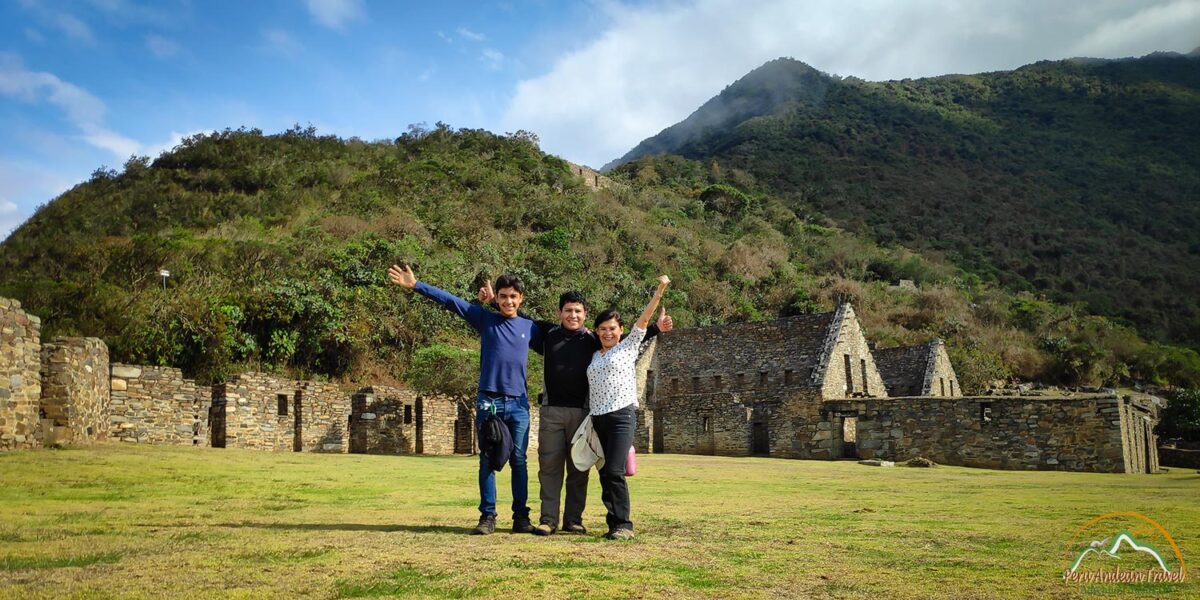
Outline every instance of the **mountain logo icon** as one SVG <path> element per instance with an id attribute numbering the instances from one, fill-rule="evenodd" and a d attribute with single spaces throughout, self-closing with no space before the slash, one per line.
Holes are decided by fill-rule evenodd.
<path id="1" fill-rule="evenodd" d="M 1069 560 L 1068 566 L 1063 572 L 1063 579 L 1072 583 L 1129 583 L 1156 582 L 1177 583 L 1186 580 L 1186 568 L 1178 545 L 1168 531 L 1154 520 L 1135 512 L 1113 512 L 1091 519 L 1078 530 L 1064 554 Z"/>

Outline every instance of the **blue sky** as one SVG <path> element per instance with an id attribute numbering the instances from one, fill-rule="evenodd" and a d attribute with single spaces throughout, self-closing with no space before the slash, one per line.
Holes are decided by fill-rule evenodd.
<path id="1" fill-rule="evenodd" d="M 455 127 L 481 127 L 498 132 L 526 129 L 540 135 L 543 150 L 598 167 L 688 114 L 741 75 L 770 59 L 789 55 L 827 72 L 876 80 L 1012 68 L 1038 60 L 1076 56 L 1123 57 L 1159 50 L 1187 52 L 1200 45 L 1200 0 L 1093 0 L 1086 2 L 908 0 L 715 0 L 435 2 L 344 0 L 61 0 L 0 0 L 0 240 L 42 205 L 103 166 L 118 168 L 133 154 L 154 156 L 193 133 L 246 126 L 274 133 L 296 124 L 316 126 L 320 132 L 371 139 L 393 138 L 413 123 L 444 121 Z"/>

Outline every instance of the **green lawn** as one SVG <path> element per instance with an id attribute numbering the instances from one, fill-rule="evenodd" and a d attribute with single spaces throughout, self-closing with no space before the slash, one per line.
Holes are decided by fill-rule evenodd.
<path id="1" fill-rule="evenodd" d="M 665 455 L 642 456 L 631 484 L 637 538 L 630 542 L 602 541 L 604 511 L 594 475 L 587 514 L 588 536 L 465 535 L 476 519 L 475 459 L 466 457 L 408 457 L 263 453 L 251 451 L 105 445 L 87 449 L 24 451 L 0 455 L 0 597 L 386 597 L 772 597 L 857 598 L 1198 597 L 1197 575 L 1184 584 L 1078 585 L 1061 581 L 1067 543 L 1086 520 L 1110 511 L 1136 511 L 1157 520 L 1176 538 L 1186 559 L 1200 566 L 1200 474 L 1177 468 L 1164 476 L 1005 472 L 958 468 L 873 468 L 852 463 Z M 502 505 L 510 499 L 507 468 L 499 480 Z M 535 519 L 537 490 L 535 475 L 530 483 Z M 500 527 L 512 524 L 502 510 Z"/>

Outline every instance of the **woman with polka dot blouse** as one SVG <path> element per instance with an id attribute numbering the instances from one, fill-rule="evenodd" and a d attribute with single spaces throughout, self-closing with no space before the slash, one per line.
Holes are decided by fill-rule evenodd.
<path id="1" fill-rule="evenodd" d="M 670 281 L 666 275 L 659 276 L 658 285 L 653 296 L 633 326 L 629 335 L 622 340 L 623 326 L 620 313 L 612 309 L 601 312 L 593 324 L 602 348 L 594 354 L 587 371 L 589 386 L 589 401 L 593 427 L 599 437 L 606 462 L 600 472 L 603 502 L 607 510 L 608 539 L 630 539 L 634 536 L 630 513 L 630 500 L 625 474 L 626 457 L 632 444 L 636 423 L 637 394 L 635 362 L 648 325 Z"/>

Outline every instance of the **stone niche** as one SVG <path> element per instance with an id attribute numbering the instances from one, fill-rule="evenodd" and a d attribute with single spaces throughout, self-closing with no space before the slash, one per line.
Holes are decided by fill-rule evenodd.
<path id="1" fill-rule="evenodd" d="M 39 407 L 41 392 L 40 370 L 41 366 L 40 321 L 37 317 L 25 313 L 17 301 L 0 297 L 0 450 L 38 447 L 41 442 Z"/>
<path id="2" fill-rule="evenodd" d="M 44 445 L 84 445 L 109 439 L 110 430 L 109 352 L 105 343 L 97 338 L 70 337 L 56 339 L 43 345 L 41 353 L 41 374 L 43 385 L 41 405 Z"/>

